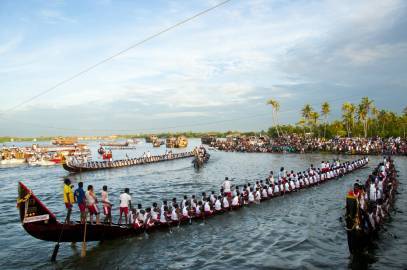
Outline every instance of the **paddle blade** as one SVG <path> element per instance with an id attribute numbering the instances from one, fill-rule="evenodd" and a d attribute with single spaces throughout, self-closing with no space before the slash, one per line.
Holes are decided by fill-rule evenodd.
<path id="1" fill-rule="evenodd" d="M 56 260 L 56 259 L 59 249 L 60 244 L 58 243 L 57 243 L 54 248 L 53 253 L 51 257 L 51 262 L 55 262 Z"/>
<path id="2" fill-rule="evenodd" d="M 82 242 L 82 246 L 81 255 L 82 258 L 86 256 L 86 249 L 87 245 L 86 247 L 86 242 Z"/>

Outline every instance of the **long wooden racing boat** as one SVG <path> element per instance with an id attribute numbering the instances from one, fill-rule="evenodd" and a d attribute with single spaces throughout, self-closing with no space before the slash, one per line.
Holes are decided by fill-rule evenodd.
<path id="1" fill-rule="evenodd" d="M 109 146 L 120 147 L 124 147 L 129 146 L 129 142 L 127 141 L 123 143 L 114 142 L 110 142 L 100 143 L 101 146 Z"/>
<path id="2" fill-rule="evenodd" d="M 194 156 L 193 152 L 183 152 L 181 153 L 174 153 L 161 155 L 157 155 L 149 157 L 145 157 L 129 159 L 118 160 L 112 161 L 91 161 L 83 163 L 79 163 L 77 164 L 72 161 L 66 160 L 66 162 L 62 163 L 63 168 L 68 171 L 73 172 L 78 172 L 93 171 L 107 169 L 120 168 L 146 164 L 168 161 L 174 160 L 178 159 L 189 158 Z"/>
<path id="3" fill-rule="evenodd" d="M 353 190 L 349 191 L 346 197 L 346 212 L 345 219 L 346 225 L 345 229 L 347 233 L 348 246 L 350 254 L 362 254 L 371 244 L 376 237 L 382 226 L 390 214 L 390 209 L 393 207 L 398 184 L 397 178 L 397 172 L 394 165 L 393 160 L 390 159 L 388 169 L 384 163 L 380 163 L 369 177 L 364 184 L 360 183 L 355 183 Z M 379 193 L 381 198 L 376 199 L 372 199 L 371 196 L 377 196 L 378 192 L 374 190 L 371 194 L 369 188 L 377 187 L 382 186 L 383 193 Z M 374 183 L 377 178 L 378 182 Z M 366 187 L 367 189 L 365 194 Z"/>
<path id="4" fill-rule="evenodd" d="M 57 220 L 56 216 L 46 207 L 32 191 L 21 182 L 19 182 L 17 205 L 20 215 L 20 219 L 24 229 L 32 236 L 41 240 L 59 242 L 79 242 L 83 240 L 85 225 L 78 222 L 69 224 L 65 224 Z M 178 221 L 170 221 L 166 223 L 157 222 L 149 226 L 144 225 L 138 226 L 131 226 L 115 224 L 110 225 L 106 224 L 91 224 L 87 223 L 86 241 L 100 241 L 126 237 L 146 232 L 152 232 L 158 230 L 167 230 L 171 227 L 190 223 L 194 220 L 206 219 L 229 211 L 237 210 L 245 206 L 244 204 L 238 206 L 212 212 L 211 214 L 203 212 L 200 216 L 194 215 L 189 218 L 183 218 Z M 343 175 L 352 172 L 365 166 L 367 163 L 359 165 L 352 170 L 347 169 L 346 165 L 336 170 L 339 170 L 338 176 L 323 180 L 319 183 L 315 182 L 301 188 L 304 189 L 327 182 L 330 180 L 339 178 Z M 262 201 L 269 200 L 277 197 L 294 193 L 288 191 L 284 193 L 282 192 L 277 195 L 262 198 Z"/>

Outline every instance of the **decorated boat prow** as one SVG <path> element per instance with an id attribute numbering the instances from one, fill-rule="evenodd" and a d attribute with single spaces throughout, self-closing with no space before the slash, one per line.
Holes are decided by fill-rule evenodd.
<path id="1" fill-rule="evenodd" d="M 78 222 L 66 224 L 57 220 L 56 216 L 36 197 L 32 191 L 21 182 L 19 182 L 18 192 L 19 196 L 17 202 L 17 206 L 19 210 L 21 223 L 26 232 L 37 239 L 56 242 L 79 242 L 83 241 L 84 235 L 85 225 Z M 86 241 L 97 241 L 108 240 L 136 234 L 140 232 L 131 227 L 114 224 L 91 224 L 87 223 Z"/>

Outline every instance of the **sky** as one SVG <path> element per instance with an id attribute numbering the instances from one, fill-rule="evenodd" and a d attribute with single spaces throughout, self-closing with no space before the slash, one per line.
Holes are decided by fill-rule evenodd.
<path id="1" fill-rule="evenodd" d="M 280 122 L 284 124 L 299 122 L 301 108 L 308 102 L 319 112 L 322 102 L 329 101 L 332 111 L 328 119 L 340 118 L 340 105 L 346 101 L 358 103 L 363 96 L 369 96 L 378 108 L 391 110 L 400 113 L 407 104 L 407 0 L 331 1 L 233 0 L 220 7 L 145 43 L 56 88 L 52 91 L 10 111 L 10 109 L 90 66 L 160 31 L 222 1 L 218 0 L 154 1 L 72 0 L 27 1 L 1 0 L 0 8 L 0 136 L 102 135 L 186 131 L 223 131 L 230 130 L 253 131 L 267 130 L 272 124 L 271 109 L 265 101 L 272 97 L 280 102 Z"/>

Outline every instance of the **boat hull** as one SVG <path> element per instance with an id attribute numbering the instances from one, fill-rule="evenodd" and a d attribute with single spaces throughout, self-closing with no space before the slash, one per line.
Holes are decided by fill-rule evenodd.
<path id="1" fill-rule="evenodd" d="M 97 162 L 92 162 L 80 165 L 74 165 L 68 162 L 63 163 L 62 165 L 64 169 L 70 172 L 74 172 L 76 173 L 81 172 L 101 170 L 119 168 L 155 163 L 187 158 L 193 157 L 195 155 L 191 152 L 184 152 L 182 153 L 172 154 L 171 157 L 163 155 L 159 156 L 153 156 L 149 158 L 142 158 L 130 160 L 120 160 L 111 162 L 109 161 L 105 163 Z M 92 164 L 98 164 L 93 166 Z"/>
<path id="2" fill-rule="evenodd" d="M 7 159 L 5 160 L 0 160 L 0 165 L 18 165 L 23 164 L 27 161 L 24 159 Z"/>
<path id="3" fill-rule="evenodd" d="M 19 191 L 18 206 L 20 214 L 20 219 L 25 230 L 31 235 L 36 238 L 47 241 L 62 242 L 79 242 L 83 240 L 85 225 L 80 223 L 64 224 L 58 221 L 55 216 L 25 185 L 19 182 Z M 183 219 L 180 221 L 174 221 L 167 223 L 156 222 L 154 226 L 142 227 L 137 227 L 114 224 L 110 225 L 106 224 L 97 225 L 88 223 L 87 230 L 86 241 L 100 241 L 128 237 L 146 232 L 151 232 L 159 230 L 170 230 L 171 227 L 191 223 L 191 220 L 203 220 L 229 211 L 238 210 L 246 205 L 242 204 L 235 207 L 234 206 L 217 212 L 207 213 Z M 266 198 L 262 198 L 262 201 L 269 200 L 286 194 L 282 192 Z M 305 189 L 319 184 L 318 182 L 302 188 Z M 340 176 L 330 179 L 339 179 Z M 366 165 L 354 169 L 360 169 Z M 324 182 L 329 180 L 327 178 Z"/>

